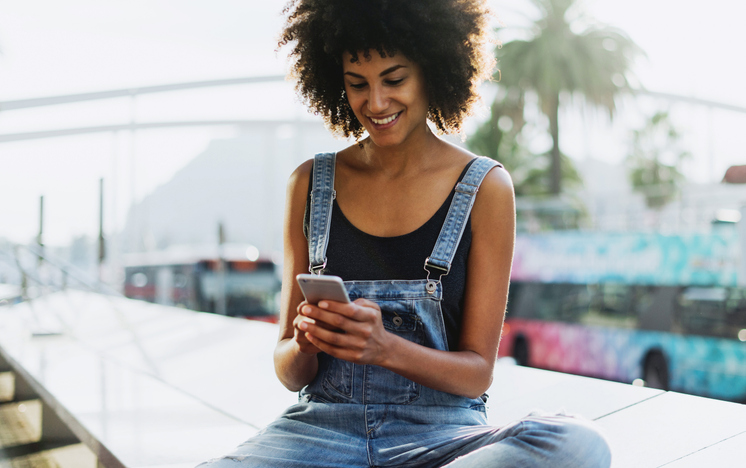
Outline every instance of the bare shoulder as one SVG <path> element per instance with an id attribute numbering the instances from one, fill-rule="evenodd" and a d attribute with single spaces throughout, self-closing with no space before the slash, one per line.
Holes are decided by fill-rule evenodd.
<path id="1" fill-rule="evenodd" d="M 309 159 L 298 166 L 292 173 L 289 178 L 287 187 L 289 193 L 300 191 L 306 192 L 308 189 L 309 180 L 313 165 L 313 159 Z"/>
<path id="2" fill-rule="evenodd" d="M 483 181 L 477 194 L 473 210 L 472 222 L 475 228 L 485 227 L 489 229 L 494 229 L 496 224 L 504 225 L 507 221 L 510 226 L 514 223 L 515 209 L 514 187 L 509 173 L 501 166 L 497 166 L 488 172 Z"/>
<path id="3" fill-rule="evenodd" d="M 509 174 L 502 165 L 495 167 L 488 172 L 480 188 L 480 194 L 482 191 L 493 194 L 495 196 L 503 197 L 508 196 L 512 199 L 514 190 L 511 176 Z"/>

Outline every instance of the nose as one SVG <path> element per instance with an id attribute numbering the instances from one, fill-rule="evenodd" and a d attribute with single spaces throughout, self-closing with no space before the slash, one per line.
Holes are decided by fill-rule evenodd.
<path id="1" fill-rule="evenodd" d="M 389 99 L 386 91 L 383 87 L 379 86 L 371 86 L 370 89 L 368 101 L 368 107 L 371 113 L 375 114 L 379 114 L 384 112 L 388 108 L 389 104 Z"/>

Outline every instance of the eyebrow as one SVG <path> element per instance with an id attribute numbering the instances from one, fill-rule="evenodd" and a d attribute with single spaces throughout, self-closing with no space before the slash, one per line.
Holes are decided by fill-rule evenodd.
<path id="1" fill-rule="evenodd" d="M 383 71 L 378 76 L 382 77 L 397 70 L 401 68 L 408 68 L 404 65 L 398 64 L 400 65 L 395 65 Z M 349 71 L 344 73 L 344 75 L 349 75 L 358 78 L 363 79 L 365 78 L 361 75 Z"/>

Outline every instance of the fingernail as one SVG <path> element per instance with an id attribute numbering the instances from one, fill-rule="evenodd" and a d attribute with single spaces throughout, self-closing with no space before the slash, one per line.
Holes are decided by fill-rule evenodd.
<path id="1" fill-rule="evenodd" d="M 329 304 L 327 302 L 323 301 L 321 302 L 319 302 L 318 306 L 321 308 L 327 308 Z"/>
<path id="2" fill-rule="evenodd" d="M 302 312 L 305 314 L 307 314 L 311 313 L 311 307 L 309 306 L 305 306 L 302 308 Z"/>
<path id="3" fill-rule="evenodd" d="M 304 321 L 301 321 L 299 324 L 299 328 L 303 330 L 307 330 L 308 326 L 308 323 Z"/>

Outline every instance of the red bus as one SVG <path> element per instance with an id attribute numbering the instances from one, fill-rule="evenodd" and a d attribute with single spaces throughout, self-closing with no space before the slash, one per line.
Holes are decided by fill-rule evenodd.
<path id="1" fill-rule="evenodd" d="M 144 254 L 136 254 L 126 257 L 124 291 L 126 297 L 166 305 L 181 307 L 193 310 L 277 322 L 279 309 L 280 275 L 278 265 L 270 259 L 260 257 L 255 247 L 231 245 L 224 248 L 221 256 L 216 249 L 172 249 L 167 251 Z"/>

